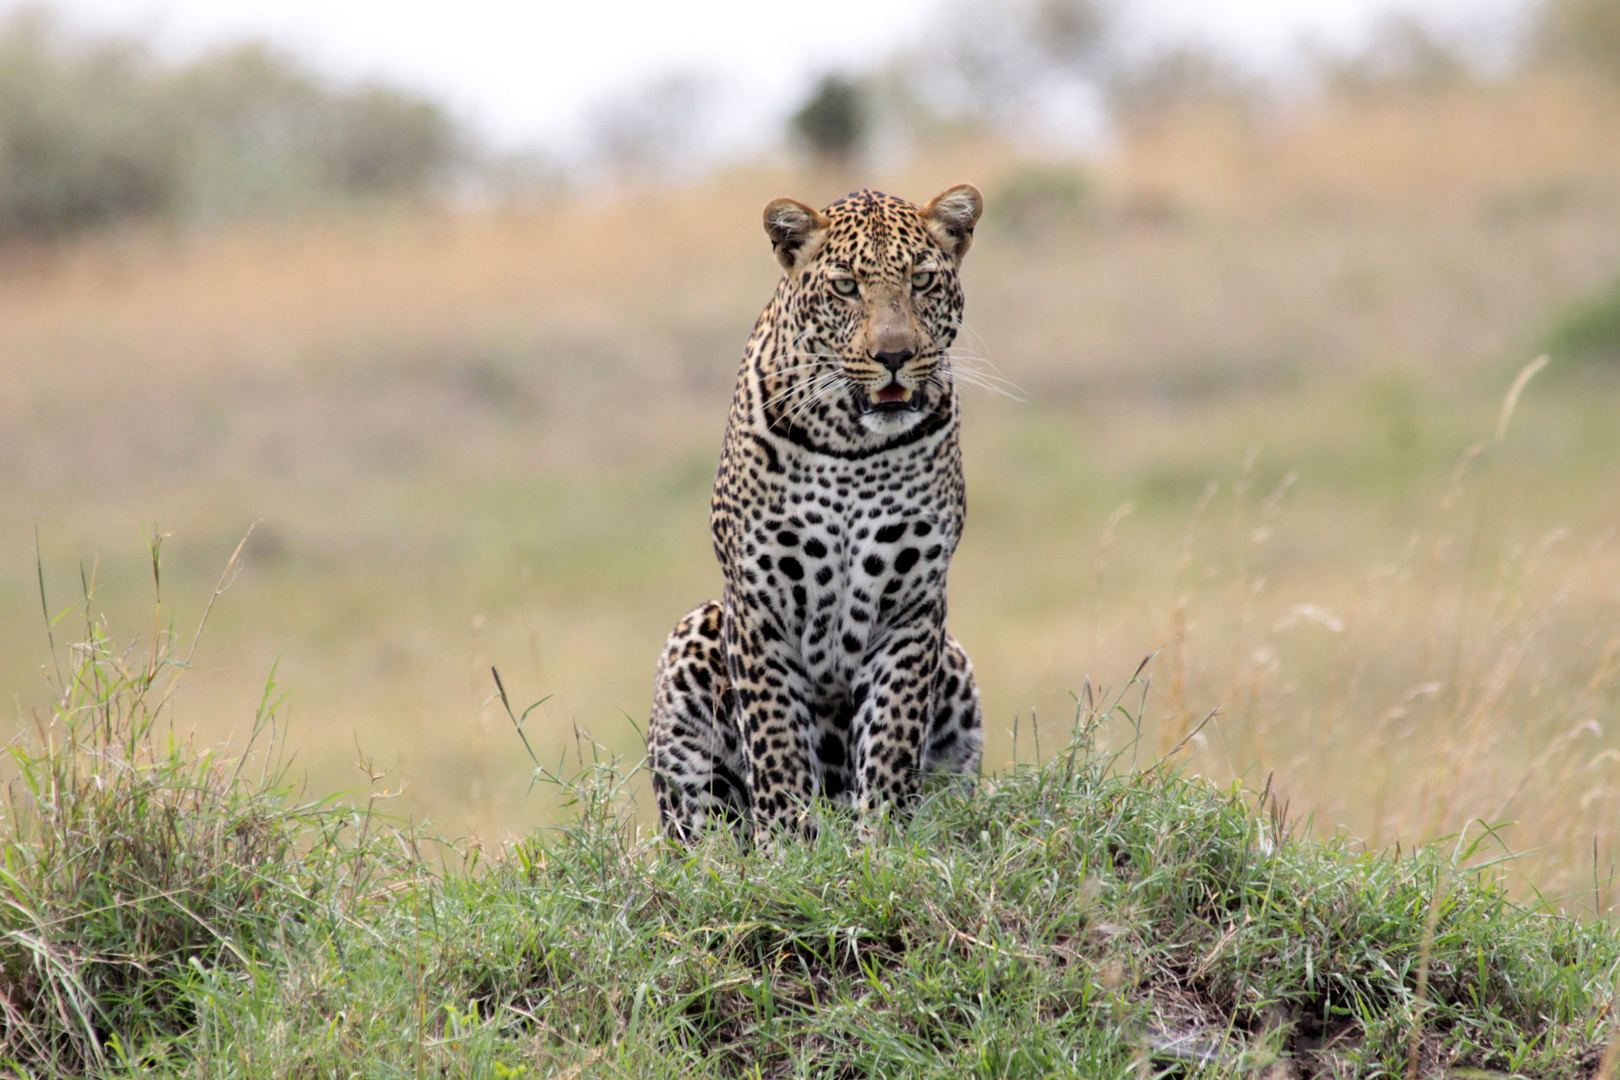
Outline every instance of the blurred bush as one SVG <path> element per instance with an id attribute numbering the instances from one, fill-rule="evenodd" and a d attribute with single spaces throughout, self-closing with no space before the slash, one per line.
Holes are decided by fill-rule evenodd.
<path id="1" fill-rule="evenodd" d="M 0 26 L 0 238 L 45 237 L 130 216 L 167 212 L 176 201 L 182 168 L 182 137 L 164 102 L 164 91 L 148 56 L 132 42 L 110 39 L 88 43 L 68 42 L 48 14 L 40 9 L 21 9 Z"/>
<path id="2" fill-rule="evenodd" d="M 823 77 L 809 97 L 792 118 L 793 131 L 809 151 L 813 160 L 823 166 L 846 166 L 860 151 L 867 135 L 867 112 L 862 89 L 855 81 L 835 73 Z"/>
<path id="3" fill-rule="evenodd" d="M 0 24 L 0 240 L 46 239 L 134 218 L 212 219 L 359 198 L 417 198 L 429 194 L 467 159 L 468 141 L 443 109 L 424 98 L 381 84 L 341 85 L 264 44 L 241 45 L 182 64 L 164 62 L 139 39 L 71 32 L 45 7 L 25 7 Z"/>
<path id="4" fill-rule="evenodd" d="M 1583 361 L 1605 361 L 1620 365 L 1620 278 L 1616 278 L 1601 290 L 1573 304 L 1555 322 L 1547 341 L 1547 350 L 1553 358 Z"/>
<path id="5" fill-rule="evenodd" d="M 989 203 L 999 229 L 1021 240 L 1032 240 L 1079 222 L 1091 208 L 1091 186 L 1087 174 L 1074 164 L 1037 163 L 1022 166 L 1005 177 L 993 192 Z"/>
<path id="6" fill-rule="evenodd" d="M 1620 79 L 1620 0 L 1543 0 L 1532 22 L 1529 43 L 1532 60 L 1548 66 L 1573 67 L 1614 79 Z"/>
<path id="7" fill-rule="evenodd" d="M 375 84 L 339 89 L 267 46 L 249 43 L 203 59 L 169 77 L 165 101 L 185 139 L 185 208 L 209 215 L 233 214 L 334 198 L 426 195 L 462 158 L 464 140 L 441 107 L 400 90 Z"/>

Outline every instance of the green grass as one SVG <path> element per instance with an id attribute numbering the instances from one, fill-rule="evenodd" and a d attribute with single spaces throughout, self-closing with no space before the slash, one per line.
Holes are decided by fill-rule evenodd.
<path id="1" fill-rule="evenodd" d="M 940 794 L 863 845 L 846 815 L 826 810 L 818 837 L 766 858 L 721 838 L 682 852 L 635 832 L 627 772 L 581 741 L 576 775 L 562 783 L 567 823 L 490 852 L 449 845 L 376 809 L 304 800 L 278 763 L 273 693 L 260 704 L 247 757 L 229 759 L 164 733 L 164 716 L 186 662 L 172 632 L 121 650 L 93 619 L 65 656 L 52 713 L 13 746 L 0 879 L 0 1070 L 34 1076 L 1029 1076 L 1239 1075 L 1275 1065 L 1309 1075 L 1440 1075 L 1459 1068 L 1532 1076 L 1590 1076 L 1602 1055 L 1620 942 L 1608 925 L 1509 900 L 1501 884 L 1506 853 L 1486 826 L 1416 851 L 1366 851 L 1349 839 L 1312 841 L 1268 795 L 1199 780 L 1183 758 L 1139 759 L 1139 699 L 1078 708 L 1068 745 L 1043 761 L 989 779 L 970 797 Z"/>
<path id="2" fill-rule="evenodd" d="M 120 647 L 93 615 L 94 568 L 85 568 L 81 602 L 51 620 L 50 707 L 32 716 L 33 728 L 7 746 L 6 795 L 0 829 L 0 1058 L 19 1072 L 53 1076 L 105 1070 L 137 1047 L 157 1047 L 189 1037 L 201 1017 L 199 986 L 274 968 L 310 927 L 342 919 L 380 874 L 397 875 L 399 859 L 377 841 L 370 809 L 302 799 L 278 751 L 273 677 L 252 718 L 246 756 L 228 757 L 176 735 L 166 716 L 190 658 L 159 608 L 147 642 Z M 60 624 L 82 615 L 81 637 L 63 650 L 55 648 Z M 159 584 L 159 537 L 151 547 L 153 577 Z"/>

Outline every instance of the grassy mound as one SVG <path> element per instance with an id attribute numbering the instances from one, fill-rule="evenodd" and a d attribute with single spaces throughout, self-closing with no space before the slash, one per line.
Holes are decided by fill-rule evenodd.
<path id="1" fill-rule="evenodd" d="M 1612 933 L 1511 904 L 1490 872 L 1464 869 L 1480 845 L 1443 845 L 1408 854 L 1355 854 L 1349 845 L 1293 839 L 1270 805 L 1163 770 L 1121 771 L 1116 760 L 1078 748 L 1072 756 L 1000 778 L 970 800 L 942 797 L 879 845 L 860 846 L 847 820 L 828 818 L 819 838 L 771 860 L 740 855 L 724 840 L 688 854 L 630 844 L 611 814 L 616 773 L 599 772 L 580 820 L 549 843 L 523 843 L 489 875 L 443 883 L 434 898 L 424 972 L 427 984 L 456 996 L 451 1017 L 509 1068 L 537 1053 L 545 1071 L 570 1066 L 610 1076 L 1132 1076 L 1143 1063 L 1229 1076 L 1267 1066 L 1304 1075 L 1444 1074 L 1461 1067 L 1533 1075 L 1582 1075 L 1594 1071 L 1617 950 Z M 322 1030 L 324 1015 L 298 1017 L 302 1031 Z M 517 1057 L 501 1049 L 520 1032 Z"/>
<path id="2" fill-rule="evenodd" d="M 1599 1073 L 1620 943 L 1610 928 L 1519 905 L 1504 894 L 1489 830 L 1412 852 L 1362 853 L 1354 844 L 1301 839 L 1267 796 L 1214 787 L 1164 762 L 1145 768 L 1095 747 L 1109 725 L 1132 722 L 1123 708 L 1080 712 L 1070 748 L 1055 759 L 990 780 L 968 799 L 942 793 L 865 845 L 845 815 L 826 811 L 818 837 L 769 858 L 740 851 L 725 837 L 682 852 L 635 834 L 626 777 L 613 763 L 590 763 L 570 785 L 571 823 L 492 855 L 423 846 L 424 835 L 364 810 L 301 801 L 282 769 L 227 760 L 158 732 L 179 660 L 162 649 L 117 653 L 92 622 L 33 737 L 15 742 L 0 875 L 0 1067 L 20 1075 L 349 1076 L 996 1076 L 1455 1075 L 1459 1068 L 1544 1077 Z"/>

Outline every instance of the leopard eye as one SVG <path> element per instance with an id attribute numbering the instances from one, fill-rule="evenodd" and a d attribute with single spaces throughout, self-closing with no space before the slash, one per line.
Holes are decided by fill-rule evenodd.
<path id="1" fill-rule="evenodd" d="M 912 274 L 911 279 L 911 284 L 914 290 L 920 292 L 926 292 L 934 284 L 937 274 L 932 271 L 922 271 Z"/>
<path id="2" fill-rule="evenodd" d="M 836 294 L 843 297 L 854 297 L 858 292 L 858 284 L 851 278 L 833 278 L 831 282 L 831 287 Z"/>

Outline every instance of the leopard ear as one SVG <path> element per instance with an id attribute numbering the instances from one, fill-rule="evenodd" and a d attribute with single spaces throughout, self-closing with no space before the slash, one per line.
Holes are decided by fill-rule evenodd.
<path id="1" fill-rule="evenodd" d="M 790 198 L 779 198 L 769 203 L 764 210 L 764 226 L 771 240 L 776 257 L 783 267 L 790 272 L 802 267 L 819 248 L 825 239 L 830 222 L 826 216 L 806 205 Z"/>
<path id="2" fill-rule="evenodd" d="M 959 265 L 972 242 L 974 229 L 983 209 L 983 199 L 978 189 L 970 184 L 962 184 L 951 188 L 930 200 L 922 210 L 923 221 L 936 241 Z"/>

